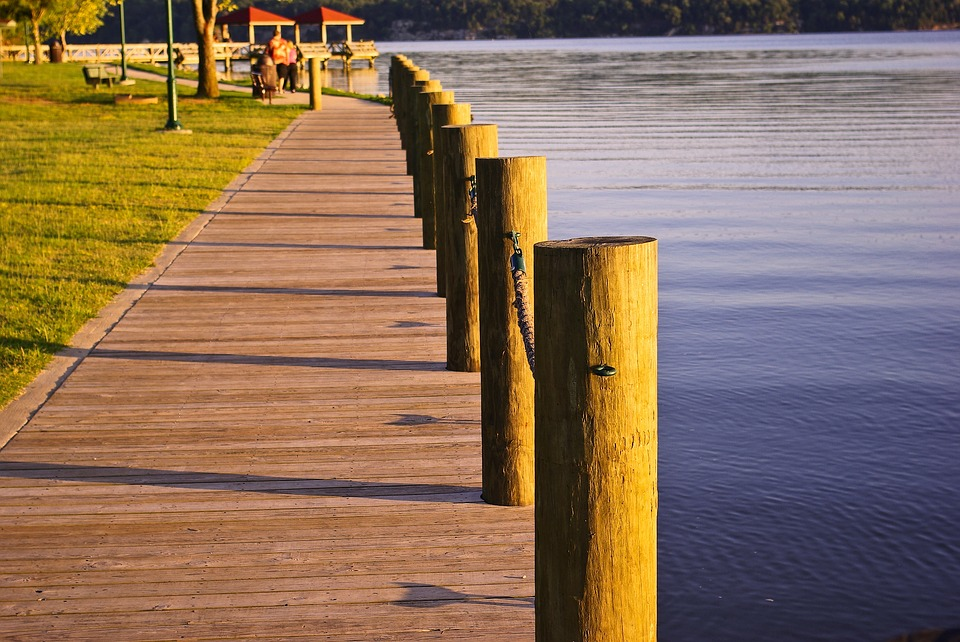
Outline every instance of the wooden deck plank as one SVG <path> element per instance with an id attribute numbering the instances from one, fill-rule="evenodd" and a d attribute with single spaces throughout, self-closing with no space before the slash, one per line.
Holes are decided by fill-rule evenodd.
<path id="1" fill-rule="evenodd" d="M 533 509 L 489 506 L 480 500 L 479 376 L 445 371 L 444 304 L 435 294 L 433 253 L 420 249 L 420 222 L 412 216 L 412 190 L 389 110 L 378 105 L 325 96 L 323 111 L 304 114 L 235 181 L 201 230 L 154 282 L 138 286 L 143 293 L 0 454 L 0 639 L 125 639 L 513 640 L 533 638 Z"/>
<path id="2" fill-rule="evenodd" d="M 401 640 L 451 639 L 456 640 L 513 640 L 525 638 L 533 610 L 528 598 L 503 598 L 496 596 L 469 598 L 450 590 L 449 600 L 418 600 L 418 586 L 409 590 L 409 599 L 401 602 L 358 605 L 299 605 L 294 603 L 256 608 L 237 608 L 168 610 L 158 601 L 151 610 L 114 614 L 91 613 L 67 614 L 47 618 L 20 616 L 11 621 L 10 634 L 20 639 L 32 637 L 34 621 L 41 619 L 49 620 L 48 639 L 115 639 L 133 642 L 141 640 L 233 640 L 256 639 Z M 269 631 L 268 636 L 250 631 Z M 90 636 L 84 638 L 79 631 Z"/>

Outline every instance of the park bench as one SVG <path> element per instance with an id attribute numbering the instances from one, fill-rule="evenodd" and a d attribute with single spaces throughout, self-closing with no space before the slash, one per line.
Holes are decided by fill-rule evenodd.
<path id="1" fill-rule="evenodd" d="M 265 75 L 258 71 L 251 71 L 251 79 L 254 98 L 261 98 L 262 101 L 268 101 L 272 106 L 272 100 L 277 88 L 276 73 Z"/>
<path id="2" fill-rule="evenodd" d="M 86 83 L 96 89 L 101 85 L 105 84 L 109 87 L 113 86 L 114 82 L 119 82 L 120 76 L 116 69 L 109 70 L 106 65 L 98 64 L 94 65 L 84 65 L 82 69 Z"/>

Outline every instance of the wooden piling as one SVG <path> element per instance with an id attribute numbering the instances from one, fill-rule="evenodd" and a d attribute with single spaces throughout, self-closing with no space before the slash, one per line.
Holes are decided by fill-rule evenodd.
<path id="1" fill-rule="evenodd" d="M 411 64 L 407 58 L 407 57 L 401 54 L 396 54 L 391 57 L 391 64 L 389 70 L 388 77 L 389 89 L 391 98 L 395 99 L 397 95 L 398 82 L 401 75 L 401 71 L 405 64 Z"/>
<path id="2" fill-rule="evenodd" d="M 418 185 L 421 166 L 422 146 L 422 136 L 420 132 L 421 111 L 424 107 L 421 101 L 421 96 L 425 93 L 442 92 L 442 87 L 440 81 L 432 80 L 414 82 L 413 90 L 408 99 L 409 121 L 411 143 L 407 151 L 408 161 L 408 173 L 413 180 L 414 194 L 414 215 L 418 218 L 422 218 L 422 210 L 420 189 Z"/>
<path id="3" fill-rule="evenodd" d="M 318 111 L 322 109 L 322 89 L 321 60 L 318 58 L 309 58 L 310 98 L 310 110 Z"/>
<path id="4" fill-rule="evenodd" d="M 429 72 L 420 69 L 412 74 L 412 84 L 406 88 L 404 99 L 404 107 L 402 113 L 407 140 L 406 150 L 406 173 L 412 177 L 415 167 L 417 138 L 416 129 L 417 122 L 416 111 L 416 97 L 429 80 Z"/>
<path id="5" fill-rule="evenodd" d="M 416 74 L 422 70 L 410 61 L 405 61 L 401 64 L 396 84 L 394 98 L 394 114 L 401 141 L 401 147 L 406 150 L 410 144 L 410 134 L 408 124 L 408 96 Z M 429 77 L 429 72 L 423 71 L 427 78 Z"/>
<path id="6" fill-rule="evenodd" d="M 534 379 L 526 358 L 523 340 L 517 323 L 516 294 L 510 266 L 515 246 L 510 237 L 511 233 L 519 233 L 518 242 L 525 261 L 526 279 L 533 285 L 533 244 L 547 239 L 547 204 L 546 161 L 545 157 L 518 157 L 514 158 L 477 158 L 476 163 L 478 202 L 478 241 L 481 389 L 481 414 L 483 499 L 488 503 L 514 506 L 529 505 L 534 502 Z M 533 307 L 533 287 L 528 287 L 529 303 Z"/>
<path id="7" fill-rule="evenodd" d="M 538 641 L 571 640 L 654 641 L 656 637 L 657 397 L 657 241 L 646 237 L 614 237 L 538 243 L 534 251 L 535 263 L 537 364 L 535 425 L 536 451 L 536 637 Z"/>
<path id="8" fill-rule="evenodd" d="M 415 66 L 409 59 L 397 59 L 397 65 L 392 78 L 391 77 L 392 111 L 398 132 L 400 136 L 401 147 L 405 149 L 407 145 L 405 137 L 403 114 L 404 103 L 403 102 L 405 89 L 412 81 L 410 79 Z"/>
<path id="9" fill-rule="evenodd" d="M 416 146 L 417 166 L 414 178 L 414 203 L 422 219 L 422 239 L 424 249 L 433 249 L 437 248 L 436 237 L 436 208 L 434 182 L 435 176 L 432 105 L 437 104 L 452 104 L 454 100 L 454 93 L 450 91 L 430 91 L 428 86 L 418 96 L 418 102 L 416 112 L 418 141 Z"/>
<path id="10" fill-rule="evenodd" d="M 470 124 L 472 117 L 470 104 L 462 103 L 432 105 L 433 136 L 434 150 L 433 158 L 434 170 L 434 192 L 436 236 L 437 294 L 442 297 L 446 297 L 447 248 L 449 241 L 448 221 L 451 217 L 444 214 L 445 201 L 443 193 L 444 185 L 453 180 L 445 178 L 444 173 L 448 167 L 442 162 L 443 156 L 441 130 L 445 126 Z"/>
<path id="11" fill-rule="evenodd" d="M 475 161 L 477 157 L 492 157 L 497 155 L 497 126 L 488 124 L 441 127 L 443 161 L 447 166 L 444 175 L 444 214 L 447 218 L 448 231 L 446 290 L 447 349 L 447 370 L 475 372 L 480 368 L 479 333 L 479 292 L 477 254 L 477 228 L 471 211 L 470 178 L 475 176 Z"/>

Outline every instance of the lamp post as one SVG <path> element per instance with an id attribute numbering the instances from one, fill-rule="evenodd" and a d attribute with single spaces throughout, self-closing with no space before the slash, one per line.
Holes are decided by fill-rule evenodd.
<path id="1" fill-rule="evenodd" d="M 166 0 L 167 12 L 168 46 L 168 120 L 165 126 L 165 130 L 170 131 L 179 131 L 183 129 L 182 125 L 179 121 L 177 115 L 177 105 L 176 78 L 174 68 L 173 37 L 172 0 Z"/>
<path id="2" fill-rule="evenodd" d="M 126 46 L 125 29 L 124 1 L 120 0 L 119 4 L 120 18 L 121 51 L 121 75 L 120 82 L 124 84 L 127 80 L 126 55 L 125 46 Z"/>

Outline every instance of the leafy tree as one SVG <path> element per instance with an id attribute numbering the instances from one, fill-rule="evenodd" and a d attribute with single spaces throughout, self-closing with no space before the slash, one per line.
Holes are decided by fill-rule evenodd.
<path id="1" fill-rule="evenodd" d="M 66 37 L 67 33 L 78 35 L 88 34 L 97 30 L 103 23 L 103 19 L 107 12 L 108 6 L 104 0 L 56 0 L 53 9 L 49 14 L 48 22 L 51 32 L 57 35 L 62 46 L 66 47 Z"/>
<path id="2" fill-rule="evenodd" d="M 44 61 L 42 46 L 43 41 L 51 36 L 56 36 L 62 45 L 66 47 L 66 34 L 85 34 L 94 32 L 102 26 L 104 17 L 107 12 L 107 0 L 7 0 L 0 2 L 0 13 L 29 22 L 34 46 L 34 60 L 37 65 Z"/>
<path id="3" fill-rule="evenodd" d="M 49 15 L 56 4 L 56 0 L 11 0 L 0 6 L 3 11 L 19 21 L 27 20 L 30 25 L 34 49 L 34 60 L 37 65 L 43 62 L 42 41 L 47 34 L 46 25 Z"/>

